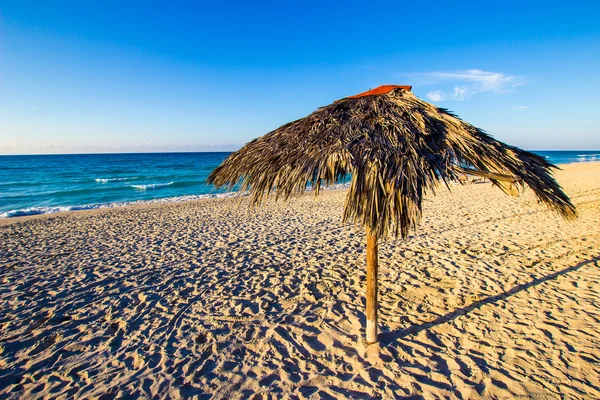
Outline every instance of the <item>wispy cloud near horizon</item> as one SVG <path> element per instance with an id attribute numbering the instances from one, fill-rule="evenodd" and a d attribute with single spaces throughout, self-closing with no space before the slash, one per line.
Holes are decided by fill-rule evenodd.
<path id="1" fill-rule="evenodd" d="M 429 99 L 433 101 L 456 100 L 464 100 L 475 94 L 484 92 L 503 93 L 507 93 L 519 86 L 525 84 L 525 80 L 524 76 L 507 75 L 499 72 L 485 71 L 477 69 L 472 69 L 450 72 L 427 72 L 408 74 L 408 76 L 419 77 L 426 79 L 428 84 L 438 84 L 449 83 L 453 85 L 452 90 L 434 90 L 430 91 L 426 94 Z"/>

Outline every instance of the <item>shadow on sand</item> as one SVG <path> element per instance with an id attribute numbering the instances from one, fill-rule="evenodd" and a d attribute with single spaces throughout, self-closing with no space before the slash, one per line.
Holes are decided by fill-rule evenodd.
<path id="1" fill-rule="evenodd" d="M 475 302 L 467 306 L 458 309 L 439 317 L 432 321 L 413 326 L 396 331 L 380 333 L 380 342 L 382 346 L 387 346 L 395 341 L 445 323 L 453 320 L 462 315 L 466 315 L 476 309 L 488 304 L 492 304 L 506 299 L 518 293 L 539 285 L 563 275 L 576 271 L 589 264 L 600 261 L 600 254 L 588 259 L 580 262 L 574 265 L 539 278 L 535 278 L 530 282 L 518 285 L 507 291 Z"/>

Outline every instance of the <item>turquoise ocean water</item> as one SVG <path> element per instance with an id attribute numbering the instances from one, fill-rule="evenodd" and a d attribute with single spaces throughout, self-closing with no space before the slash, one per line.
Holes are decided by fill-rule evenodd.
<path id="1" fill-rule="evenodd" d="M 225 190 L 217 190 L 205 182 L 208 174 L 225 159 L 229 153 L 149 153 L 143 154 L 39 155 L 15 156 L 0 156 L 0 217 L 9 217 L 48 213 L 62 211 L 111 207 L 142 202 L 182 201 L 200 198 L 228 196 Z M 592 161 L 600 161 L 600 151 L 536 151 L 551 162 L 557 164 Z"/>

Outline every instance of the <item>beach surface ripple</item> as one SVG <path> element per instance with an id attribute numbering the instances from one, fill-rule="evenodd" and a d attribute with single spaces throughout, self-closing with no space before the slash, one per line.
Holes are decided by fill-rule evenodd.
<path id="1" fill-rule="evenodd" d="M 363 344 L 365 273 L 365 232 L 339 223 L 346 190 L 327 191 L 316 199 L 311 194 L 283 203 L 271 202 L 261 209 L 249 209 L 247 198 L 139 206 L 2 220 L 0 228 L 0 397 L 19 398 L 308 398 L 391 398 L 409 396 L 420 398 L 600 398 L 600 163 L 564 165 L 557 177 L 577 206 L 581 218 L 569 223 L 544 207 L 528 191 L 516 200 L 486 184 L 453 185 L 451 194 L 443 188 L 424 202 L 424 221 L 409 241 L 391 241 L 380 244 L 380 307 L 381 343 L 369 346 Z"/>

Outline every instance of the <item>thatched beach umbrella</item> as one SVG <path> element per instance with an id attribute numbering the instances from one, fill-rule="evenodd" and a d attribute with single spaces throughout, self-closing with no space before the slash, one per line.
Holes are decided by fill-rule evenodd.
<path id="1" fill-rule="evenodd" d="M 305 190 L 309 181 L 317 194 L 322 185 L 332 184 L 347 174 L 351 174 L 351 181 L 345 204 L 342 221 L 353 221 L 365 227 L 367 239 L 366 339 L 368 343 L 377 342 L 377 241 L 390 235 L 407 237 L 411 229 L 415 229 L 421 218 L 423 195 L 441 181 L 447 183 L 465 174 L 485 177 L 508 194 L 518 193 L 517 186 L 529 186 L 541 201 L 568 219 L 576 216 L 576 209 L 551 175 L 554 166 L 538 155 L 499 142 L 481 130 L 463 121 L 448 111 L 421 100 L 411 93 L 410 86 L 385 85 L 364 93 L 339 100 L 250 142 L 227 158 L 207 179 L 217 187 L 228 186 L 250 191 L 253 204 L 259 204 L 273 191 L 276 198 L 286 199 Z"/>

